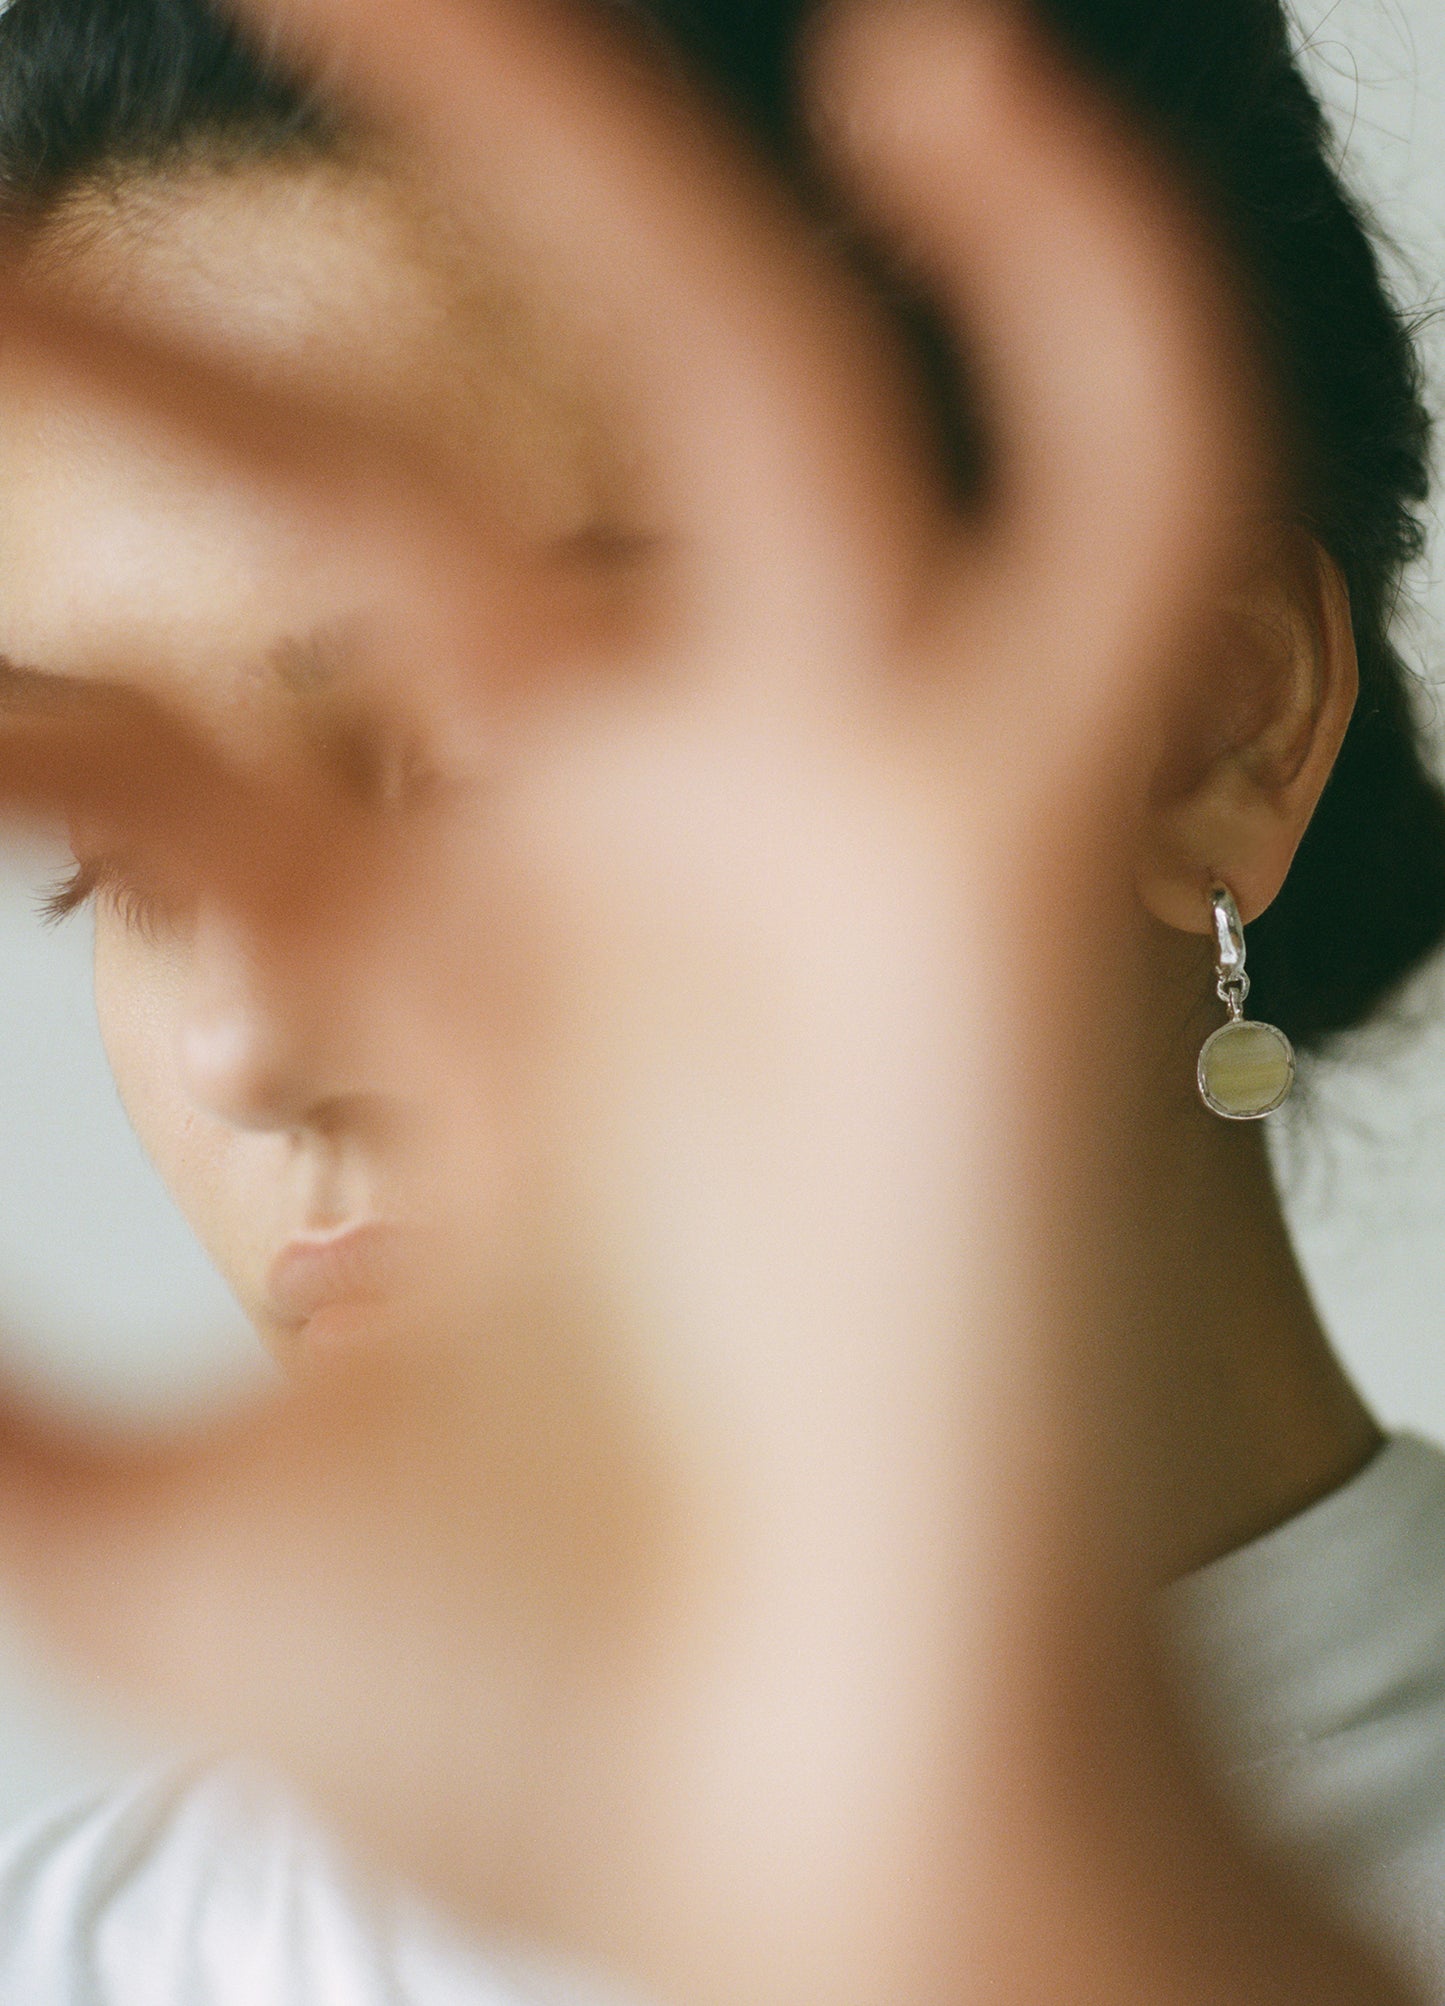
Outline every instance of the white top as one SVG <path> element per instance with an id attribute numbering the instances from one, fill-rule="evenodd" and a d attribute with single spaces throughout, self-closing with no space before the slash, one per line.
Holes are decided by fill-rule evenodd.
<path id="1" fill-rule="evenodd" d="M 1428 2000 L 1445 2003 L 1445 1452 L 1403 1435 L 1387 1443 L 1359 1475 L 1311 1509 L 1173 1586 L 1167 1601 L 1231 1784 L 1248 1813 L 1318 1872 L 1346 1912 L 1415 1973 Z"/>
<path id="2" fill-rule="evenodd" d="M 1165 1601 L 1197 1677 L 1232 1780 L 1254 1815 L 1321 1868 L 1345 1907 L 1421 1973 L 1429 1997 L 1445 2006 L 1445 1454 L 1407 1436 L 1389 1443 L 1360 1475 L 1304 1515 L 1173 1587 Z M 229 1769 L 146 1778 L 99 1801 L 44 1814 L 0 1843 L 0 2000 L 34 2006 L 563 2006 L 603 2006 L 598 1989 L 464 1942 L 413 1902 L 370 1885 L 272 1788 Z"/>
<path id="3" fill-rule="evenodd" d="M 471 1945 L 416 1901 L 370 1882 L 275 1786 L 237 1766 L 149 1774 L 119 1790 L 39 1815 L 0 1842 L 0 2000 L 7 2006 L 625 2006 L 614 1989 L 535 1955 Z"/>

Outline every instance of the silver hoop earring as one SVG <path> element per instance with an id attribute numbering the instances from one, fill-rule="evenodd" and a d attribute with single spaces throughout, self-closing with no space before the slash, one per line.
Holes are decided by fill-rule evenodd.
<path id="1" fill-rule="evenodd" d="M 1295 1081 L 1295 1056 L 1289 1039 L 1277 1027 L 1243 1017 L 1243 1008 L 1250 989 L 1243 927 L 1235 900 L 1227 888 L 1219 884 L 1211 893 L 1218 995 L 1229 1011 L 1229 1021 L 1206 1040 L 1199 1054 L 1197 1076 L 1200 1095 L 1210 1110 L 1231 1121 L 1260 1119 L 1282 1106 Z"/>

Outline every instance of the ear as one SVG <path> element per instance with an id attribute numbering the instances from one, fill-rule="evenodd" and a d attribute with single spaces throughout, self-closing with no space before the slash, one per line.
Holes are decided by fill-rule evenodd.
<path id="1" fill-rule="evenodd" d="M 1145 821 L 1137 874 L 1138 892 L 1147 910 L 1170 927 L 1202 935 L 1211 931 L 1210 889 L 1221 882 L 1233 892 L 1244 921 L 1257 917 L 1278 894 L 1337 757 L 1357 697 L 1358 667 L 1347 587 L 1334 562 L 1305 531 L 1283 526 L 1263 533 L 1258 557 L 1238 590 L 1220 607 L 1184 704 L 1171 720 Z"/>

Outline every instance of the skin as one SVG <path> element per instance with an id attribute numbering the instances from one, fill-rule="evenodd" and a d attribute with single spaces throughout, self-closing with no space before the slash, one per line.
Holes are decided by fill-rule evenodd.
<path id="1" fill-rule="evenodd" d="M 80 1452 L 10 1420 L 2 1525 L 10 1568 L 60 1636 L 133 1690 L 225 1727 L 313 1780 L 327 1802 L 477 1919 L 503 1919 L 611 1962 L 656 1995 L 703 2002 L 1108 1997 L 1372 2000 L 1396 1996 L 1369 1963 L 1311 1920 L 1208 1806 L 1139 1627 L 1137 1501 L 1160 1501 L 1143 1551 L 1177 1565 L 1327 1487 L 1371 1439 L 1331 1367 L 1271 1209 L 1256 1137 L 1213 1130 L 1182 1089 L 1205 989 L 1202 886 L 1225 874 L 1252 911 L 1270 897 L 1349 706 L 1348 654 L 1315 567 L 1230 575 L 1269 643 L 1231 660 L 1229 703 L 1200 720 L 1164 670 L 1231 619 L 1223 558 L 1239 507 L 1256 508 L 1257 413 L 1207 253 L 1157 177 L 1016 31 L 959 9 L 865 20 L 836 59 L 850 169 L 880 217 L 965 301 L 1000 404 L 1014 474 L 999 521 L 974 541 L 940 520 L 878 346 L 747 174 L 576 30 L 501 5 L 305 9 L 363 33 L 337 50 L 358 76 L 403 92 L 466 183 L 460 134 L 486 130 L 485 178 L 526 196 L 525 211 L 570 254 L 582 305 L 605 306 L 648 394 L 632 406 L 662 515 L 690 534 L 678 597 L 691 616 L 594 678 L 516 679 L 499 715 L 524 721 L 498 822 L 536 872 L 486 930 L 455 926 L 487 890 L 420 818 L 366 857 L 369 928 L 358 911 L 318 938 L 253 898 L 182 928 L 180 1050 L 204 1051 L 238 968 L 263 1047 L 342 1053 L 316 1092 L 257 1098 L 273 1131 L 350 1099 L 397 1108 L 443 1167 L 434 1195 L 468 1168 L 469 1245 L 506 1244 L 516 1162 L 478 1181 L 489 1150 L 470 1087 L 525 1085 L 551 1204 L 523 1238 L 526 1295 L 492 1292 L 485 1346 L 457 1346 L 457 1317 L 408 1329 L 408 1347 L 338 1347 L 347 1362 L 255 1426 L 137 1457 Z M 279 575 L 262 608 L 353 636 L 371 602 Z M 1079 972 L 1108 944 L 1129 1005 L 1101 1038 Z M 1257 1296 L 1265 1363 L 1246 1366 L 1226 1336 L 1238 1295 Z M 477 745 L 475 694 L 426 754 Z M 1236 1282 L 1191 1298 L 1229 1231 Z M 485 991 L 491 1043 L 445 1026 Z M 1156 783 L 1136 771 L 1141 727 L 1159 728 Z M 36 421 L 35 386 L 10 385 L 19 433 Z M 1161 1480 L 1197 1452 L 1201 1494 Z M 233 708 L 239 758 L 265 706 Z M 509 991 L 506 971 L 550 967 L 553 982 Z M 1036 309 L 1064 283 L 1067 329 Z"/>
<path id="2" fill-rule="evenodd" d="M 467 909 L 484 755 L 377 684 L 365 651 L 369 609 L 353 578 L 328 572 L 294 522 L 103 398 L 86 405 L 12 364 L 0 388 L 8 471 L 0 498 L 0 654 L 49 675 L 117 680 L 171 705 L 244 767 L 297 771 L 328 788 L 359 784 L 334 762 L 337 746 L 365 747 L 367 811 L 421 828 L 420 867 L 441 914 Z M 545 561 L 617 512 L 619 481 L 596 402 L 586 410 L 555 342 L 505 340 L 507 288 L 497 271 L 465 290 L 441 233 L 399 173 L 294 164 L 209 175 L 73 202 L 44 249 L 62 285 L 110 306 L 144 300 L 143 329 L 200 335 L 208 352 L 290 385 L 381 406 L 408 434 L 451 438 Z M 315 987 L 303 953 L 286 965 L 218 914 L 157 912 L 122 883 L 98 898 L 95 981 L 102 1032 L 126 1109 L 161 1174 L 265 1342 L 288 1363 L 302 1353 L 301 1335 L 268 1305 L 267 1273 L 288 1242 L 383 1220 L 418 1239 L 387 1303 L 329 1321 L 332 1336 L 401 1328 L 416 1309 L 409 1292 L 475 1236 L 476 1216 L 439 1177 L 441 1124 L 377 1033 L 413 926 L 377 923 L 343 990 Z M 1334 1360 L 1292 1256 L 1257 1131 L 1211 1121 L 1192 1098 L 1192 1054 L 1215 1021 L 1197 942 L 1157 926 L 1151 939 L 1159 1087 L 1139 1153 L 1183 1200 L 1156 1223 L 1149 1278 L 1169 1307 L 1168 1395 L 1177 1423 L 1149 1488 L 1160 1497 L 1169 1568 L 1192 1566 L 1268 1528 L 1334 1487 L 1366 1459 L 1378 1436 Z M 1235 882 L 1249 908 L 1289 847 L 1299 806 L 1242 787 L 1235 768 L 1267 765 L 1277 740 L 1297 786 L 1334 748 L 1319 720 L 1319 657 L 1340 635 L 1299 596 L 1300 549 L 1281 537 L 1273 559 L 1222 613 L 1216 653 L 1160 758 L 1179 767 L 1140 844 L 1143 894 L 1163 911 L 1198 923 L 1197 850 L 1220 845 L 1218 796 L 1225 795 Z"/>
<path id="3" fill-rule="evenodd" d="M 40 379 L 12 361 L 2 394 L 14 475 L 0 508 L 6 557 L 0 644 L 21 702 L 31 673 L 140 691 L 191 723 L 240 771 L 290 778 L 352 808 L 366 828 L 402 835 L 434 912 L 479 911 L 474 858 L 489 766 L 476 729 L 408 706 L 376 676 L 374 607 L 347 568 L 318 557 L 305 525 L 116 405 Z M 477 1145 L 450 1200 L 438 1171 L 448 1156 L 436 1108 L 408 1077 L 405 1041 L 380 1038 L 407 954 L 418 949 L 416 918 L 379 906 L 366 949 L 318 984 L 315 957 L 293 938 L 286 953 L 214 908 L 171 906 L 88 847 L 77 832 L 81 875 L 97 867 L 95 979 L 100 1026 L 123 1101 L 142 1142 L 265 1343 L 291 1365 L 314 1343 L 372 1333 L 417 1313 L 417 1291 L 478 1229 L 474 1203 L 459 1211 L 455 1191 L 477 1191 Z M 192 172 L 121 198 L 82 195 L 65 208 L 36 255 L 60 293 L 101 301 L 153 335 L 199 334 L 207 353 L 265 382 L 379 411 L 422 450 L 446 449 L 489 493 L 537 565 L 570 565 L 569 547 L 610 509 L 612 468 L 543 340 L 518 353 L 517 313 L 501 281 L 474 257 L 464 280 L 451 245 L 399 172 L 294 164 L 225 175 Z M 267 1274 L 285 1246 L 379 1223 L 408 1237 L 385 1276 L 385 1299 L 301 1332 L 269 1300 Z M 419 944 L 439 983 L 459 950 L 431 930 Z"/>

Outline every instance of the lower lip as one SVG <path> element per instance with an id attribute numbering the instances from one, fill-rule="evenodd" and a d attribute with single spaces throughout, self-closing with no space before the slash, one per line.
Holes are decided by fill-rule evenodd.
<path id="1" fill-rule="evenodd" d="M 326 1305 L 299 1324 L 290 1326 L 293 1342 L 308 1356 L 353 1350 L 363 1345 L 377 1330 L 380 1306 L 375 1300 L 335 1302 Z"/>

